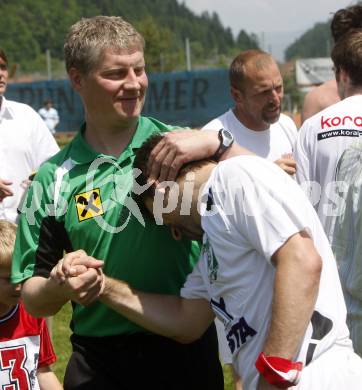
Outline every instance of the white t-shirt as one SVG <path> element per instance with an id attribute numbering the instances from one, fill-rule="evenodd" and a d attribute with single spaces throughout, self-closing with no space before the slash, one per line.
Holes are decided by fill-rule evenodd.
<path id="1" fill-rule="evenodd" d="M 270 125 L 269 129 L 261 131 L 252 130 L 244 126 L 236 117 L 232 109 L 229 109 L 228 111 L 205 125 L 202 129 L 205 130 L 217 130 L 224 128 L 230 131 L 233 135 L 236 142 L 240 145 L 260 156 L 269 160 L 274 161 L 280 158 L 285 154 L 293 153 L 293 151 L 297 136 L 297 129 L 292 119 L 285 115 L 281 114 L 278 122 Z"/>
<path id="2" fill-rule="evenodd" d="M 351 335 L 355 351 L 362 357 L 362 249 L 362 242 L 361 238 L 362 226 L 362 142 L 358 142 L 348 147 L 343 154 L 338 165 L 337 180 L 345 181 L 348 185 L 348 192 L 345 193 L 341 204 L 340 216 L 336 217 L 333 223 L 334 228 L 333 237 L 331 244 L 337 261 L 339 273 L 344 291 L 344 294 L 348 313 L 347 318 L 347 322 Z"/>
<path id="3" fill-rule="evenodd" d="M 272 255 L 293 235 L 303 230 L 308 231 L 323 260 L 323 265 L 318 296 L 312 321 L 309 325 L 299 352 L 294 359 L 305 363 L 315 359 L 333 345 L 352 348 L 347 327 L 345 323 L 346 311 L 336 265 L 327 239 L 316 213 L 305 195 L 296 182 L 274 164 L 256 156 L 239 156 L 219 163 L 210 176 L 203 193 L 203 199 L 212 215 L 202 215 L 202 225 L 204 232 L 204 243 L 199 262 L 187 279 L 181 293 L 184 298 L 203 298 L 209 300 L 216 315 L 225 325 L 225 330 L 236 369 L 241 376 L 246 389 L 251 390 L 256 388 L 258 375 L 254 364 L 263 347 L 271 317 L 272 295 L 275 271 L 271 261 Z"/>
<path id="4" fill-rule="evenodd" d="M 340 198 L 339 192 L 348 191 L 344 183 L 336 183 L 335 178 L 336 170 L 340 157 L 347 147 L 358 140 L 359 133 L 362 129 L 362 117 L 360 112 L 362 105 L 362 95 L 356 95 L 345 99 L 323 110 L 305 121 L 299 132 L 294 155 L 297 162 L 297 171 L 296 178 L 306 191 L 317 212 L 328 237 L 331 241 L 333 234 L 333 220 L 338 209 L 337 205 Z"/>
<path id="5" fill-rule="evenodd" d="M 18 215 L 17 208 L 25 190 L 21 183 L 28 179 L 29 175 L 38 169 L 43 162 L 59 151 L 59 148 L 54 138 L 50 133 L 40 116 L 28 105 L 12 101 L 8 101 L 3 96 L 0 112 L 0 178 L 4 180 L 9 180 L 13 183 L 10 187 L 15 195 L 7 197 L 0 203 L 0 219 L 4 219 L 15 222 Z"/>
<path id="6" fill-rule="evenodd" d="M 38 112 L 39 114 L 46 124 L 48 128 L 51 132 L 53 135 L 55 132 L 55 128 L 59 122 L 59 116 L 57 110 L 51 106 L 48 110 L 44 107 L 43 106 Z"/>

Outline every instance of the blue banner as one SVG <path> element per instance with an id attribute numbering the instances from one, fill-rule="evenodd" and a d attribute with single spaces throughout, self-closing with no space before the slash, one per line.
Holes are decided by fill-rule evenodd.
<path id="1" fill-rule="evenodd" d="M 213 69 L 211 70 L 199 70 L 188 72 L 157 73 L 149 75 L 149 84 L 143 115 L 150 116 L 169 124 L 184 126 L 202 126 L 210 120 L 226 111 L 233 104 L 229 90 L 228 70 L 224 69 Z M 71 86 L 69 80 L 56 80 L 52 81 L 41 81 L 29 83 L 17 83 L 9 84 L 6 95 L 7 99 L 25 103 L 37 110 L 41 107 L 46 98 L 52 99 L 54 106 L 59 112 L 60 122 L 56 131 L 77 131 L 83 120 L 84 116 L 81 99 Z"/>

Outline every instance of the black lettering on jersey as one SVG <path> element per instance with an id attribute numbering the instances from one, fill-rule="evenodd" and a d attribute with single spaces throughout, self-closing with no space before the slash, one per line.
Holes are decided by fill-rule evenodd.
<path id="1" fill-rule="evenodd" d="M 337 130 L 332 130 L 325 132 L 320 133 L 316 136 L 318 141 L 335 137 L 359 137 L 359 136 L 362 132 L 358 130 L 352 129 L 335 129 Z"/>
<path id="2" fill-rule="evenodd" d="M 214 206 L 214 202 L 212 190 L 213 189 L 209 188 L 207 201 L 206 206 L 206 211 L 211 211 L 212 209 L 213 204 Z"/>
<path id="3" fill-rule="evenodd" d="M 240 346 L 246 343 L 248 337 L 254 337 L 257 333 L 253 328 L 249 326 L 244 317 L 241 317 L 239 321 L 232 326 L 230 330 L 226 336 L 231 353 L 233 353 L 236 348 L 240 348 Z"/>
<path id="4" fill-rule="evenodd" d="M 323 339 L 331 330 L 333 326 L 333 322 L 329 318 L 325 317 L 317 311 L 314 311 L 311 320 L 312 330 L 312 334 L 309 346 L 308 347 L 306 359 L 306 365 L 308 365 L 312 360 L 315 349 L 319 341 Z"/>
<path id="5" fill-rule="evenodd" d="M 227 312 L 226 305 L 224 300 L 221 296 L 219 302 L 213 299 L 211 299 L 210 303 L 212 309 L 220 320 L 224 323 L 228 323 L 234 319 L 232 315 Z"/>

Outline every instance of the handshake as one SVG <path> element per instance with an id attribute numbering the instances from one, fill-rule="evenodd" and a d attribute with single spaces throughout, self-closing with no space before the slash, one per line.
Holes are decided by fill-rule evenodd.
<path id="1" fill-rule="evenodd" d="M 104 262 L 87 255 L 86 251 L 80 250 L 66 254 L 55 266 L 54 266 L 50 274 L 50 280 L 57 284 L 62 289 L 64 294 L 68 299 L 84 306 L 89 306 L 100 298 L 104 292 L 107 279 L 102 270 Z"/>

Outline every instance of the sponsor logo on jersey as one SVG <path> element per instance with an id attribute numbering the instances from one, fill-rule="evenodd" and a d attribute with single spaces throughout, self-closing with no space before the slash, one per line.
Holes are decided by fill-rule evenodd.
<path id="1" fill-rule="evenodd" d="M 231 314 L 227 312 L 226 305 L 223 297 L 220 297 L 219 302 L 213 299 L 211 299 L 210 304 L 212 309 L 217 317 L 224 325 L 227 328 L 234 318 Z"/>
<path id="2" fill-rule="evenodd" d="M 252 338 L 258 333 L 249 325 L 244 317 L 241 317 L 237 322 L 232 325 L 229 331 L 226 336 L 231 353 L 233 353 L 237 350 L 248 341 L 248 337 Z"/>
<path id="3" fill-rule="evenodd" d="M 340 117 L 340 116 L 331 117 L 327 117 L 321 116 L 321 127 L 322 129 L 339 126 L 342 125 L 342 126 L 349 125 L 353 124 L 358 127 L 362 127 L 362 116 L 353 117 L 349 116 Z"/>
<path id="4" fill-rule="evenodd" d="M 335 137 L 359 137 L 362 132 L 352 129 L 335 129 L 337 130 L 332 130 L 325 132 L 320 133 L 316 136 L 318 141 Z"/>
<path id="5" fill-rule="evenodd" d="M 100 188 L 96 188 L 89 191 L 78 194 L 74 196 L 75 200 L 76 208 L 79 222 L 105 214 L 103 209 L 100 192 Z"/>
<path id="6" fill-rule="evenodd" d="M 252 328 L 246 321 L 245 317 L 240 318 L 235 321 L 233 316 L 229 313 L 228 313 L 225 301 L 223 297 L 220 297 L 218 301 L 212 298 L 210 302 L 211 307 L 215 314 L 218 319 L 224 324 L 226 336 L 231 353 L 233 353 L 237 350 L 244 344 L 248 341 L 248 337 L 253 338 L 258 332 Z"/>

